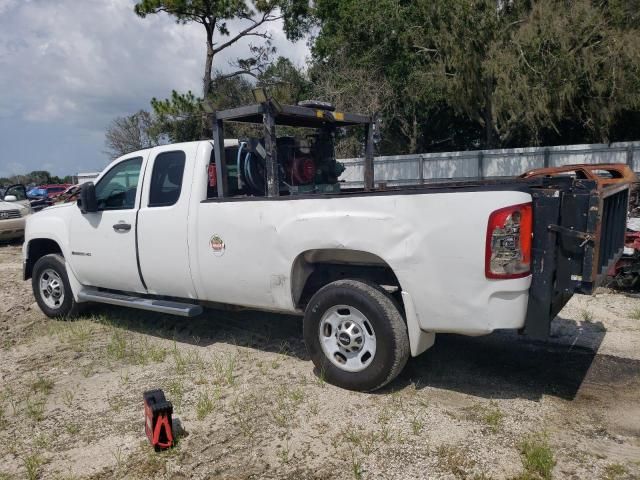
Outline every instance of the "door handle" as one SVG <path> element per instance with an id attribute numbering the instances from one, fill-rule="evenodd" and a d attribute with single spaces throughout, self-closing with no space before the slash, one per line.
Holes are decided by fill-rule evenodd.
<path id="1" fill-rule="evenodd" d="M 117 223 L 113 225 L 113 229 L 118 232 L 125 232 L 131 230 L 131 225 L 127 223 Z"/>

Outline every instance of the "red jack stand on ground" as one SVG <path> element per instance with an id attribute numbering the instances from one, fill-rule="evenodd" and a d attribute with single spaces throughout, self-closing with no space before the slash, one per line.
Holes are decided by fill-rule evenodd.
<path id="1" fill-rule="evenodd" d="M 172 415 L 173 409 L 171 402 L 166 400 L 164 393 L 161 389 L 155 389 L 143 393 L 145 420 L 145 434 L 156 451 L 172 447 L 174 442 L 172 429 L 173 425 Z"/>

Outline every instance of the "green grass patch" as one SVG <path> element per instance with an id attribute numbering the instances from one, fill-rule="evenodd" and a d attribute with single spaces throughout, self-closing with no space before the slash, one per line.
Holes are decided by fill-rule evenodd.
<path id="1" fill-rule="evenodd" d="M 213 412 L 215 406 L 215 402 L 207 392 L 204 392 L 199 395 L 196 405 L 196 412 L 198 420 L 202 420 L 208 416 L 209 414 Z"/>
<path id="2" fill-rule="evenodd" d="M 604 480 L 616 480 L 624 477 L 628 474 L 628 470 L 624 465 L 617 463 L 613 463 L 606 466 L 604 470 Z"/>
<path id="3" fill-rule="evenodd" d="M 36 454 L 32 454 L 27 456 L 22 459 L 22 462 L 26 472 L 26 478 L 30 480 L 34 480 L 38 478 L 40 469 L 43 464 L 43 458 Z"/>
<path id="4" fill-rule="evenodd" d="M 128 331 L 112 327 L 106 349 L 106 355 L 108 359 L 132 365 L 146 365 L 150 363 L 160 363 L 164 361 L 169 353 L 167 349 L 145 338 Z"/>
<path id="5" fill-rule="evenodd" d="M 552 477 L 552 472 L 556 463 L 546 435 L 540 434 L 536 434 L 528 437 L 519 444 L 519 448 L 524 471 L 522 475 L 517 479 L 522 480 L 537 479 L 544 480 L 550 480 Z"/>
<path id="6" fill-rule="evenodd" d="M 100 328 L 92 320 L 87 319 L 83 320 L 78 320 L 71 322 L 48 322 L 46 325 L 47 330 L 43 333 L 57 337 L 60 342 L 66 345 L 73 351 L 78 353 L 88 351 L 91 339 L 96 331 Z"/>
<path id="7" fill-rule="evenodd" d="M 437 460 L 437 464 L 440 469 L 444 471 L 452 474 L 456 477 L 463 478 L 468 478 L 475 465 L 475 461 L 471 459 L 468 453 L 464 448 L 454 445 L 442 445 L 436 450 Z"/>
<path id="8" fill-rule="evenodd" d="M 495 402 L 491 402 L 489 405 L 481 404 L 475 404 L 464 409 L 464 411 L 468 420 L 474 421 L 484 425 L 493 433 L 497 433 L 501 428 L 504 418 L 504 413 L 499 408 Z"/>
<path id="9" fill-rule="evenodd" d="M 167 392 L 171 400 L 173 405 L 179 412 L 181 409 L 184 396 L 184 387 L 183 383 L 179 380 L 173 380 L 168 384 L 167 388 Z"/>
<path id="10" fill-rule="evenodd" d="M 171 352 L 175 365 L 175 372 L 179 375 L 184 375 L 188 373 L 194 373 L 202 370 L 205 368 L 206 364 L 197 350 L 187 349 L 179 349 L 177 343 L 174 343 L 174 346 Z"/>
<path id="11" fill-rule="evenodd" d="M 26 407 L 25 412 L 28 417 L 37 422 L 42 421 L 44 418 L 45 403 L 46 403 L 45 399 L 40 397 L 32 398 L 31 397 L 26 399 Z"/>
<path id="12" fill-rule="evenodd" d="M 594 317 L 591 311 L 587 310 L 588 309 L 583 309 L 581 312 L 581 316 L 583 320 L 583 321 L 591 323 L 592 322 L 593 322 Z"/>
<path id="13" fill-rule="evenodd" d="M 215 383 L 219 385 L 224 385 L 233 386 L 235 383 L 235 373 L 237 362 L 237 355 L 229 354 L 217 357 L 213 360 L 213 364 L 215 376 Z"/>
<path id="14" fill-rule="evenodd" d="M 73 436 L 77 435 L 80 431 L 80 426 L 74 423 L 70 423 L 65 425 L 65 430 L 69 435 Z"/>
<path id="15" fill-rule="evenodd" d="M 49 395 L 49 394 L 53 388 L 54 384 L 53 380 L 43 378 L 38 376 L 38 379 L 31 384 L 31 390 L 36 393 L 41 393 L 44 395 Z"/>

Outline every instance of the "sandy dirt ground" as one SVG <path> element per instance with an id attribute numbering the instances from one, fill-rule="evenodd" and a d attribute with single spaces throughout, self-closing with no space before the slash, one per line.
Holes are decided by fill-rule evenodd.
<path id="1" fill-rule="evenodd" d="M 349 392 L 326 384 L 314 371 L 303 347 L 300 318 L 254 312 L 209 311 L 194 320 L 97 305 L 75 322 L 47 320 L 33 301 L 30 282 L 21 282 L 20 247 L 14 244 L 0 247 L 0 478 L 336 479 L 636 479 L 640 478 L 640 299 L 605 291 L 593 297 L 575 296 L 555 320 L 550 343 L 533 343 L 510 332 L 475 338 L 440 334 L 433 349 L 410 361 L 400 377 L 384 390 L 371 394 Z M 156 387 L 165 389 L 182 427 L 176 448 L 157 454 L 149 447 L 143 432 L 142 391 Z"/>

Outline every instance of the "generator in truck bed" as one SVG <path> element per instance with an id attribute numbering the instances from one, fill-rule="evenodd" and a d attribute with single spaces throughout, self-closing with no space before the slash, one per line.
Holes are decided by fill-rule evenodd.
<path id="1" fill-rule="evenodd" d="M 203 307 L 240 307 L 301 315 L 304 340 L 311 359 L 327 381 L 345 388 L 368 391 L 382 387 L 397 376 L 410 356 L 417 356 L 432 346 L 438 333 L 481 335 L 500 329 L 516 329 L 537 338 L 547 337 L 552 319 L 574 293 L 590 294 L 603 282 L 608 268 L 622 254 L 629 186 L 627 177 L 610 182 L 579 174 L 539 172 L 526 178 L 441 183 L 408 187 L 376 186 L 373 164 L 373 119 L 369 116 L 337 111 L 324 104 L 281 105 L 265 97 L 261 103 L 212 113 L 213 140 L 159 146 L 126 155 L 112 162 L 94 183 L 83 184 L 77 204 L 60 204 L 28 219 L 24 247 L 24 278 L 31 278 L 35 297 L 44 314 L 54 317 L 74 315 L 83 303 L 99 302 L 191 317 L 202 313 Z M 365 154 L 363 188 L 346 188 L 339 180 L 341 166 L 334 156 L 335 135 L 342 128 L 357 128 Z M 226 122 L 257 123 L 263 134 L 255 138 L 225 139 Z M 279 128 L 286 127 L 286 135 L 277 136 Z"/>

